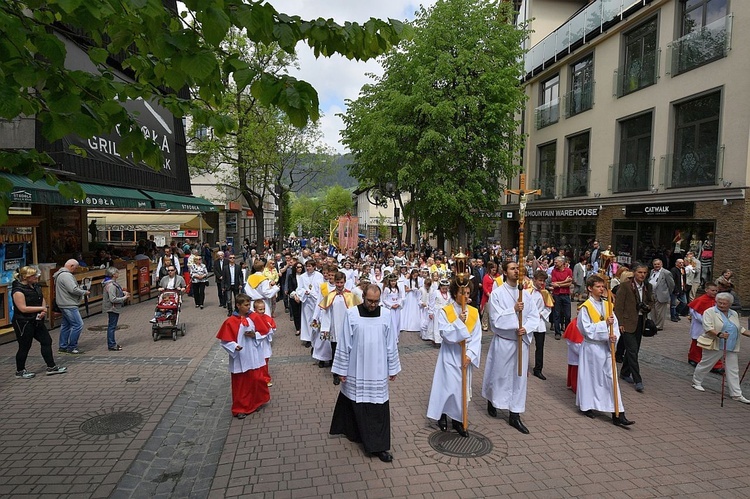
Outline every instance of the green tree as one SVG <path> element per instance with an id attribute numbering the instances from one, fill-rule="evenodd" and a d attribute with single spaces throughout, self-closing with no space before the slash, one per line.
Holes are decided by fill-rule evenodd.
<path id="1" fill-rule="evenodd" d="M 355 163 L 349 170 L 362 186 L 381 185 L 385 182 L 393 182 L 399 192 L 411 193 L 411 202 L 401 206 L 405 217 L 417 217 L 426 229 L 437 234 L 440 242 L 446 232 L 455 233 L 460 245 L 467 245 L 467 232 L 474 229 L 476 220 L 495 210 L 506 180 L 518 171 L 517 156 L 519 124 L 516 119 L 525 99 L 520 87 L 522 42 L 527 32 L 512 24 L 513 14 L 511 2 L 480 0 L 440 0 L 430 9 L 421 8 L 414 22 L 414 37 L 387 54 L 384 60 L 385 74 L 362 89 L 357 100 L 348 103 L 343 139 L 355 156 Z"/>
<path id="2" fill-rule="evenodd" d="M 119 103 L 129 99 L 141 99 L 157 102 L 178 116 L 192 115 L 221 135 L 234 127 L 231 118 L 191 109 L 191 100 L 180 96 L 180 89 L 191 88 L 202 101 L 215 105 L 223 101 L 226 85 L 232 80 L 239 90 L 250 86 L 251 94 L 264 105 L 272 105 L 283 111 L 294 125 L 303 126 L 319 117 L 318 96 L 312 86 L 285 73 L 258 73 L 237 53 L 217 55 L 230 28 L 242 29 L 250 41 L 267 45 L 276 44 L 287 54 L 293 54 L 298 41 L 308 44 L 317 56 L 340 54 L 350 59 L 366 60 L 382 54 L 409 32 L 400 21 L 371 19 L 363 24 L 352 23 L 338 24 L 331 19 L 306 20 L 279 12 L 268 2 L 240 0 L 184 0 L 179 15 L 172 0 L 21 0 L 0 3 L 0 118 L 12 120 L 22 116 L 34 116 L 39 122 L 42 136 L 51 143 L 71 133 L 86 137 L 109 133 L 117 127 L 122 139 L 118 147 L 120 153 L 158 168 L 162 159 L 157 144 L 143 136 L 136 122 Z M 44 178 L 53 186 L 59 179 L 46 168 L 54 163 L 49 155 L 32 150 L 4 149 L 0 151 L 0 164 L 3 171 L 25 175 L 35 180 Z M 66 47 L 56 32 L 64 32 L 82 42 L 97 73 L 66 68 Z M 0 181 L 1 222 L 8 215 L 10 184 Z M 83 196 L 82 190 L 74 184 L 63 183 L 60 188 L 62 194 Z M 123 81 L 112 70 L 113 60 L 133 80 Z"/>
<path id="3" fill-rule="evenodd" d="M 264 239 L 275 234 L 265 234 L 265 204 L 271 198 L 280 207 L 286 192 L 298 190 L 314 180 L 318 174 L 331 168 L 331 157 L 320 143 L 322 135 L 317 124 L 310 123 L 302 127 L 294 126 L 286 116 L 272 105 L 264 105 L 247 88 L 242 89 L 230 81 L 226 90 L 226 98 L 217 105 L 201 100 L 202 112 L 220 116 L 228 116 L 236 125 L 226 135 L 210 134 L 193 144 L 192 149 L 197 153 L 190 160 L 191 172 L 195 174 L 209 174 L 239 194 L 252 211 L 255 224 L 257 245 L 261 246 Z M 225 52 L 239 54 L 255 74 L 279 74 L 296 64 L 296 58 L 284 52 L 275 43 L 269 46 L 251 42 L 239 30 L 231 29 L 224 43 Z M 280 209 L 277 227 L 280 232 L 285 224 L 284 212 Z"/>

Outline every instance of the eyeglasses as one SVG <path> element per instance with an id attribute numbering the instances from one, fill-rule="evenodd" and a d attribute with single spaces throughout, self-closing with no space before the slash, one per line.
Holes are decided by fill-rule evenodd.
<path id="1" fill-rule="evenodd" d="M 234 256 L 230 256 L 229 259 L 235 259 L 235 257 Z"/>
<path id="2" fill-rule="evenodd" d="M 168 269 L 168 272 L 174 272 L 177 270 L 173 268 L 174 269 Z"/>

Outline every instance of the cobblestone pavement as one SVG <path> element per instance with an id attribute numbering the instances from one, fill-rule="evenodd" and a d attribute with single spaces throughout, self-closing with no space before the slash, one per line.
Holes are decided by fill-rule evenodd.
<path id="1" fill-rule="evenodd" d="M 265 497 L 539 497 L 750 497 L 750 430 L 746 429 L 750 408 L 729 399 L 720 408 L 720 377 L 709 374 L 703 394 L 690 388 L 692 369 L 687 363 L 688 322 L 670 323 L 656 337 L 643 339 L 641 360 L 646 392 L 638 393 L 625 383 L 621 385 L 628 417 L 637 423 L 629 429 L 615 428 L 605 414 L 592 421 L 578 414 L 572 392 L 565 389 L 566 346 L 549 334 L 545 350 L 546 382 L 530 377 L 525 422 L 532 434 L 522 435 L 507 424 L 507 411 L 490 419 L 480 394 L 483 365 L 474 377 L 469 430 L 486 436 L 493 446 L 490 453 L 476 458 L 457 458 L 438 453 L 428 443 L 437 426 L 424 416 L 438 350 L 411 333 L 401 334 L 400 348 L 403 371 L 391 386 L 392 450 L 395 462 L 386 464 L 364 455 L 359 445 L 327 434 L 337 390 L 327 369 L 319 369 L 294 334 L 290 323 L 281 312 L 270 368 L 274 381 L 271 403 L 242 421 L 231 417 L 226 357 L 213 336 L 226 316 L 209 287 L 205 310 L 195 309 L 187 297 L 181 318 L 188 328 L 185 337 L 152 341 L 149 320 L 155 301 L 125 307 L 117 337 L 124 350 L 110 353 L 106 347 L 105 316 L 87 317 L 80 345 L 87 352 L 80 356 L 56 354 L 57 362 L 70 368 L 68 374 L 45 377 L 37 343 L 33 348 L 26 368 L 40 374 L 30 381 L 13 378 L 16 344 L 0 345 L 0 422 L 0 497 Z M 743 339 L 740 372 L 750 358 L 750 340 Z M 485 334 L 482 362 L 490 338 Z M 746 379 L 743 388 L 750 397 L 750 382 Z"/>

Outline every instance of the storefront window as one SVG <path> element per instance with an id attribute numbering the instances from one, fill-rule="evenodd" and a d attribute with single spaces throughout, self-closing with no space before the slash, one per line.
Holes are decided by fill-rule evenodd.
<path id="1" fill-rule="evenodd" d="M 587 249 L 596 238 L 596 220 L 532 220 L 527 223 L 528 228 L 530 249 L 537 245 L 543 247 L 551 246 L 556 248 L 558 252 L 574 259 L 581 253 Z"/>

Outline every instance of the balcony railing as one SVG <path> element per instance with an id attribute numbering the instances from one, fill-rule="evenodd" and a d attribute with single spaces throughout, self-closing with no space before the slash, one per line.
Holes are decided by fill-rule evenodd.
<path id="1" fill-rule="evenodd" d="M 645 56 L 643 60 L 634 61 L 627 67 L 621 66 L 614 71 L 613 86 L 614 84 L 613 95 L 618 98 L 646 87 L 656 83 L 659 77 L 659 62 L 661 55 L 661 49 L 658 49 L 652 53 Z"/>
<path id="2" fill-rule="evenodd" d="M 610 178 L 610 190 L 614 193 L 619 193 L 645 191 L 649 190 L 652 184 L 653 168 L 656 159 L 652 158 L 644 165 L 640 165 L 632 163 L 617 163 L 610 166 L 611 173 Z"/>
<path id="3" fill-rule="evenodd" d="M 731 48 L 731 37 L 733 14 L 729 14 L 723 18 L 696 30 L 668 44 L 668 60 L 667 67 L 672 77 L 713 61 L 727 56 Z"/>
<path id="4" fill-rule="evenodd" d="M 579 197 L 588 195 L 589 186 L 590 168 L 586 168 L 573 172 L 569 172 L 563 176 L 562 186 L 563 188 L 563 197 Z"/>
<path id="5" fill-rule="evenodd" d="M 535 119 L 536 129 L 540 129 L 559 121 L 559 99 L 555 99 L 547 103 L 543 104 L 535 109 Z"/>
<path id="6" fill-rule="evenodd" d="M 565 118 L 569 118 L 592 108 L 594 103 L 594 92 L 595 82 L 591 81 L 586 83 L 579 88 L 566 93 L 563 97 L 564 109 Z"/>
<path id="7" fill-rule="evenodd" d="M 672 154 L 666 155 L 661 157 L 663 177 L 663 183 L 666 188 L 695 187 L 717 185 L 723 176 L 724 144 L 717 149 L 708 148 L 683 153 L 679 156 Z"/>
<path id="8" fill-rule="evenodd" d="M 648 5 L 653 0 L 596 0 L 589 5 L 568 21 L 531 48 L 525 55 L 524 60 L 525 73 L 529 75 L 562 57 L 589 40 L 595 37 L 639 8 Z"/>
<path id="9" fill-rule="evenodd" d="M 532 188 L 541 190 L 541 194 L 537 196 L 537 199 L 554 199 L 556 195 L 556 178 L 554 175 L 550 175 L 535 179 L 533 183 L 534 187 Z"/>

